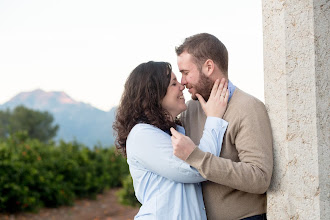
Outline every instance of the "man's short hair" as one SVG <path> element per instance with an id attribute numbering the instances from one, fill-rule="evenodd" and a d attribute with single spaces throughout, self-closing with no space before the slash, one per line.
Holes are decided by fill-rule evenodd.
<path id="1" fill-rule="evenodd" d="M 184 42 L 179 46 L 175 48 L 177 56 L 181 55 L 184 52 L 191 54 L 194 59 L 193 61 L 201 71 L 202 66 L 207 59 L 211 59 L 218 67 L 227 78 L 228 76 L 228 52 L 225 46 L 219 39 L 212 35 L 207 33 L 200 33 L 186 38 Z"/>

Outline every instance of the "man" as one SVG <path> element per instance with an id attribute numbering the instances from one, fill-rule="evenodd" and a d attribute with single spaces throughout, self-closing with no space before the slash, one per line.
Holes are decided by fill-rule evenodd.
<path id="1" fill-rule="evenodd" d="M 203 33 L 186 38 L 183 44 L 176 48 L 178 66 L 182 76 L 182 83 L 190 92 L 193 100 L 189 101 L 187 111 L 183 113 L 181 119 L 188 135 L 193 141 L 195 145 L 190 144 L 184 140 L 183 134 L 179 137 L 175 134 L 172 140 L 175 155 L 184 160 L 193 167 L 197 169 L 207 181 L 203 183 L 203 195 L 208 219 L 266 219 L 266 192 L 270 183 L 273 165 L 272 140 L 272 135 L 269 118 L 264 105 L 261 101 L 237 88 L 228 79 L 228 53 L 226 47 L 213 35 Z M 229 124 L 223 142 L 220 157 L 201 151 L 197 146 L 202 135 L 206 117 L 201 107 L 206 105 L 204 99 L 208 100 L 210 92 L 215 81 L 223 78 L 228 81 L 229 99 L 227 109 L 223 117 Z M 200 102 L 196 101 L 198 97 Z"/>

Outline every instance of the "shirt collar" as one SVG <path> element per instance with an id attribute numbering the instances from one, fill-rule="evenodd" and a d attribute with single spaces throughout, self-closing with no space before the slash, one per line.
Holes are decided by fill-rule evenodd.
<path id="1" fill-rule="evenodd" d="M 232 84 L 233 83 L 229 80 L 228 79 L 228 83 L 229 97 L 228 102 L 229 102 L 236 88 L 236 86 Z"/>

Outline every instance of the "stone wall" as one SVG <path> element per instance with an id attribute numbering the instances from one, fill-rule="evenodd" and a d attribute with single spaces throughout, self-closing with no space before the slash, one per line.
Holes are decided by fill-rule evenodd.
<path id="1" fill-rule="evenodd" d="M 271 186 L 268 192 L 268 219 L 330 219 L 330 113 L 330 91 L 329 86 L 330 64 L 330 0 L 263 0 L 264 53 L 265 89 L 265 102 L 271 120 L 274 138 L 274 171 Z"/>

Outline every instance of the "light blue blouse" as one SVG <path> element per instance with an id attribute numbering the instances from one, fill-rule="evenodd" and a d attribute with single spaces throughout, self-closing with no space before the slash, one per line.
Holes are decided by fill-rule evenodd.
<path id="1" fill-rule="evenodd" d="M 173 155 L 173 150 L 171 140 L 171 136 L 158 128 L 148 124 L 141 124 L 134 125 L 127 139 L 126 149 L 127 153 L 127 160 L 132 177 L 135 193 L 137 198 L 142 205 L 135 219 L 172 220 L 178 219 L 187 220 L 207 220 L 206 216 L 200 182 L 205 181 L 198 171 L 180 159 Z M 202 150 L 219 156 L 221 149 L 224 134 L 229 123 L 219 118 L 213 117 L 208 117 L 205 124 L 203 135 L 199 147 Z M 178 125 L 177 129 L 180 133 L 185 134 L 184 128 Z"/>

